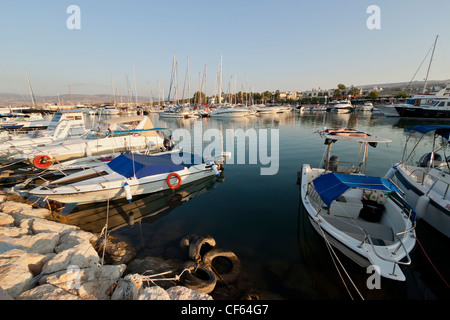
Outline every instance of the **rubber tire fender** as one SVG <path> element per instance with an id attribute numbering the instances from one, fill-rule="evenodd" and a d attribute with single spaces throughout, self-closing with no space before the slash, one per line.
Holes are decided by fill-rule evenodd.
<path id="1" fill-rule="evenodd" d="M 242 268 L 241 263 L 238 257 L 231 251 L 223 249 L 217 248 L 213 248 L 205 254 L 202 261 L 207 265 L 213 265 L 213 260 L 220 257 L 224 257 L 230 261 L 232 265 L 232 269 L 227 273 L 221 274 L 215 273 L 218 271 L 214 268 L 211 268 L 216 275 L 218 280 L 217 281 L 221 283 L 229 284 L 237 280 L 241 272 Z"/>
<path id="2" fill-rule="evenodd" d="M 216 276 L 212 270 L 203 264 L 190 261 L 188 261 L 183 264 L 183 268 L 189 270 L 189 272 L 184 272 L 180 279 L 181 283 L 188 288 L 199 292 L 203 292 L 208 294 L 212 292 L 216 286 L 217 280 Z M 199 271 L 203 273 L 207 276 L 207 279 L 200 278 L 195 274 Z"/>
<path id="3" fill-rule="evenodd" d="M 181 246 L 184 247 L 189 247 L 189 250 L 188 255 L 190 259 L 196 262 L 200 262 L 201 260 L 201 251 L 202 247 L 204 244 L 208 244 L 212 247 L 216 246 L 216 242 L 213 237 L 209 235 L 201 236 L 193 234 L 194 235 L 189 235 L 183 238 L 180 242 Z"/>

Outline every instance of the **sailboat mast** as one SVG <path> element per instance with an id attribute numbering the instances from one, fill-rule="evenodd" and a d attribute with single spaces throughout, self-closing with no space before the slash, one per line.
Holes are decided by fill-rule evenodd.
<path id="1" fill-rule="evenodd" d="M 220 106 L 222 99 L 222 54 L 220 57 L 220 66 L 219 83 L 219 91 L 218 93 L 219 95 L 218 102 Z"/>
<path id="2" fill-rule="evenodd" d="M 29 89 L 32 102 L 33 107 L 36 108 L 36 103 L 34 95 L 28 75 L 26 71 L 25 70 L 26 76 L 26 77 Z"/>
<path id="3" fill-rule="evenodd" d="M 426 77 L 424 86 L 423 91 L 423 93 L 425 93 L 428 80 L 429 73 L 431 66 L 435 50 L 437 42 L 439 36 L 437 34 L 435 41 L 432 53 L 429 64 Z"/>

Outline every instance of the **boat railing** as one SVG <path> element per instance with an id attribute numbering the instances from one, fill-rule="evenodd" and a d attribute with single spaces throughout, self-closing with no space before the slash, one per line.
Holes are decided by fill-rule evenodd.
<path id="1" fill-rule="evenodd" d="M 431 185 L 425 194 L 426 195 L 428 195 L 435 187 L 438 182 L 442 182 L 446 187 L 445 191 L 442 196 L 442 199 L 446 199 L 450 185 L 448 182 L 438 177 L 433 176 L 429 174 L 422 168 L 417 168 L 417 169 L 410 171 L 409 176 L 411 176 L 415 173 L 421 171 L 422 175 L 420 183 L 424 186 L 425 178 L 427 178 L 433 181 Z M 441 193 L 437 192 L 435 193 L 439 194 Z"/>
<path id="2" fill-rule="evenodd" d="M 324 211 L 325 204 L 318 193 L 317 192 L 315 188 L 313 187 L 312 182 L 309 182 L 308 185 L 307 191 L 305 197 L 308 197 L 311 203 L 315 209 L 318 215 L 323 209 Z"/>
<path id="3" fill-rule="evenodd" d="M 399 246 L 394 250 L 393 254 L 397 254 L 395 253 L 402 247 L 405 252 L 405 256 L 407 257 L 407 261 L 404 261 L 396 260 L 381 256 L 376 250 L 371 238 L 370 235 L 366 235 L 368 236 L 366 237 L 370 244 L 373 250 L 373 251 L 377 257 L 385 261 L 393 263 L 394 267 L 393 268 L 392 275 L 395 275 L 395 270 L 398 264 L 406 265 L 410 265 L 412 260 L 411 259 L 407 250 L 405 247 L 403 242 L 397 234 L 395 234 L 395 236 L 399 242 Z"/>

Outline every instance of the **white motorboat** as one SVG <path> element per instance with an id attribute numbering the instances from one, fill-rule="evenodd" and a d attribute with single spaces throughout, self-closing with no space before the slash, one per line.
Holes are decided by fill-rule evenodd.
<path id="1" fill-rule="evenodd" d="M 402 161 L 393 166 L 388 172 L 385 177 L 394 180 L 402 191 L 406 194 L 408 201 L 415 209 L 418 219 L 421 219 L 446 236 L 450 238 L 450 194 L 449 190 L 450 184 L 450 166 L 448 157 L 446 152 L 450 133 L 450 125 L 418 125 L 407 129 L 412 133 L 408 136 L 405 146 Z M 430 143 L 433 146 L 431 152 L 423 154 L 417 163 L 414 158 L 420 143 L 423 147 Z M 411 139 L 417 131 L 421 136 L 419 140 Z M 410 154 L 406 154 L 408 143 L 413 145 Z M 428 140 L 429 133 L 433 133 L 432 143 Z M 439 145 L 436 139 L 442 139 L 443 144 Z M 444 152 L 444 158 L 437 152 Z"/>
<path id="2" fill-rule="evenodd" d="M 250 114 L 250 110 L 247 109 L 242 107 L 238 107 L 231 105 L 225 105 L 218 107 L 211 111 L 209 114 L 210 117 L 219 118 L 241 118 L 246 116 Z"/>
<path id="3" fill-rule="evenodd" d="M 37 130 L 24 135 L 11 136 L 10 139 L 0 144 L 0 158 L 7 158 L 20 153 L 24 152 L 25 149 L 30 149 L 61 141 L 80 136 L 86 132 L 85 123 L 84 111 L 76 110 L 65 110 L 56 112 L 45 130 Z"/>
<path id="4" fill-rule="evenodd" d="M 159 117 L 162 118 L 176 118 L 180 119 L 187 118 L 189 112 L 183 110 L 183 108 L 179 107 L 171 107 L 159 113 Z"/>
<path id="5" fill-rule="evenodd" d="M 325 239 L 327 244 L 331 244 L 358 264 L 364 267 L 371 265 L 378 269 L 381 276 L 395 280 L 404 281 L 405 277 L 399 265 L 412 263 L 409 255 L 415 245 L 415 213 L 402 196 L 400 190 L 392 183 L 384 178 L 367 176 L 365 171 L 369 145 L 375 146 L 379 143 L 391 141 L 353 130 L 338 129 L 322 132 L 327 147 L 324 167 L 313 168 L 308 164 L 302 165 L 301 180 L 301 198 L 311 224 L 319 234 Z M 339 160 L 336 156 L 330 157 L 331 145 L 337 141 L 351 141 L 360 145 L 360 158 L 354 166 L 339 166 Z"/>
<path id="6" fill-rule="evenodd" d="M 371 102 L 366 102 L 360 106 L 359 105 L 356 109 L 357 111 L 368 112 L 372 112 L 374 108 L 373 103 Z"/>
<path id="7" fill-rule="evenodd" d="M 174 153 L 157 156 L 132 154 L 123 154 L 106 164 L 82 171 L 54 181 L 46 183 L 30 191 L 29 194 L 38 197 L 46 198 L 63 203 L 88 203 L 125 198 L 131 202 L 133 196 L 148 194 L 165 190 L 176 189 L 182 185 L 219 174 L 218 166 L 223 165 L 223 158 L 219 158 L 209 161 L 205 161 L 200 157 L 190 154 L 178 154 L 179 159 L 187 159 L 180 163 L 174 160 Z"/>
<path id="8" fill-rule="evenodd" d="M 14 157 L 13 160 L 31 163 L 40 169 L 49 167 L 52 162 L 68 160 L 92 155 L 96 155 L 137 150 L 143 150 L 147 148 L 155 148 L 163 146 L 164 140 L 162 136 L 157 132 L 164 129 L 154 127 L 150 119 L 146 116 L 129 116 L 103 120 L 98 127 L 87 132 L 78 138 L 68 140 L 58 143 L 34 148 Z"/>
<path id="9" fill-rule="evenodd" d="M 101 106 L 100 113 L 103 115 L 119 115 L 119 114 L 121 111 L 115 107 L 113 106 L 103 106 L 102 108 Z"/>
<path id="10" fill-rule="evenodd" d="M 48 127 L 50 120 L 45 120 L 41 114 L 14 114 L 14 116 L 7 119 L 1 123 L 1 127 L 6 130 L 10 131 L 14 131 L 18 130 L 23 131 L 27 131 L 39 129 L 44 129 Z"/>
<path id="11" fill-rule="evenodd" d="M 272 114 L 281 113 L 282 108 L 280 106 L 264 105 L 266 106 L 262 106 L 258 107 L 257 112 L 259 114 Z"/>
<path id="12" fill-rule="evenodd" d="M 351 113 L 353 110 L 353 106 L 352 106 L 350 101 L 348 100 L 334 100 L 330 102 L 331 103 L 327 106 L 327 110 L 328 112 L 347 113 Z"/>

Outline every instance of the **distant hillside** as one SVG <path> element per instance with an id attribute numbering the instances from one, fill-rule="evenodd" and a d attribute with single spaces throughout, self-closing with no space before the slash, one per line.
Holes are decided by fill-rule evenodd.
<path id="1" fill-rule="evenodd" d="M 39 96 L 35 95 L 36 102 L 38 106 L 48 104 L 73 105 L 82 104 L 86 105 L 97 104 L 112 104 L 115 98 L 110 94 L 85 95 L 79 94 L 65 94 L 58 96 Z M 32 101 L 29 94 L 0 93 L 0 106 L 32 106 Z M 384 89 L 385 90 L 399 89 L 403 90 L 408 86 L 409 82 L 398 82 L 396 83 L 384 83 L 365 85 L 356 85 L 356 87 L 369 90 L 375 87 Z M 439 86 L 443 87 L 450 83 L 450 79 L 446 80 L 429 80 L 427 84 L 427 88 Z M 424 81 L 414 81 L 410 84 L 410 88 L 418 89 L 422 89 L 424 85 Z M 138 97 L 138 102 L 143 103 L 150 103 L 150 97 Z M 129 97 L 122 97 L 122 102 L 125 103 L 129 102 Z M 116 97 L 116 102 L 120 103 L 120 97 Z M 154 101 L 158 101 L 158 98 L 153 98 Z"/>

